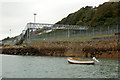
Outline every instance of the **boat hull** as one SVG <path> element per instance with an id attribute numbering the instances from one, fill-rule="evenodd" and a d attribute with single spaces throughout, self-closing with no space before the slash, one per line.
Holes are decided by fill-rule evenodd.
<path id="1" fill-rule="evenodd" d="M 81 60 L 72 58 L 68 58 L 68 63 L 75 64 L 94 64 L 96 62 L 93 60 Z"/>

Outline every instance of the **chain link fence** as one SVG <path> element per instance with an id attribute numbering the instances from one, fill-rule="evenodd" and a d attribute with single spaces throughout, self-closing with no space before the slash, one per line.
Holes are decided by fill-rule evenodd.
<path id="1" fill-rule="evenodd" d="M 43 40 L 56 39 L 66 38 L 70 37 L 74 37 L 87 36 L 91 36 L 96 35 L 94 36 L 101 35 L 108 35 L 118 33 L 120 32 L 119 29 L 119 25 L 114 25 L 110 26 L 102 27 L 96 28 L 98 27 L 94 28 L 93 27 L 86 29 L 88 30 L 77 30 L 71 29 L 67 28 L 69 29 L 65 29 L 61 30 L 63 29 L 53 30 L 39 30 L 39 29 L 28 33 L 27 37 L 27 41 Z"/>

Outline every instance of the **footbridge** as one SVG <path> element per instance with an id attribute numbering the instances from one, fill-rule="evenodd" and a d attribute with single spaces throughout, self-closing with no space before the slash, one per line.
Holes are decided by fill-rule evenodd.
<path id="1" fill-rule="evenodd" d="M 38 30 L 86 30 L 89 28 L 86 26 L 73 25 L 69 25 L 57 24 L 51 24 L 37 23 L 27 23 L 26 27 L 25 28 L 22 33 L 23 36 L 27 36 L 28 33 L 31 32 Z"/>
<path id="2" fill-rule="evenodd" d="M 27 23 L 27 25 L 26 25 L 24 30 L 22 31 L 21 38 L 28 39 L 29 39 L 30 35 L 30 33 L 41 30 L 49 31 L 52 30 L 50 31 L 61 30 L 67 30 L 68 32 L 67 36 L 69 37 L 70 33 L 69 35 L 69 30 L 86 30 L 89 28 L 86 26 L 72 25 L 56 24 L 52 24 L 38 23 Z"/>

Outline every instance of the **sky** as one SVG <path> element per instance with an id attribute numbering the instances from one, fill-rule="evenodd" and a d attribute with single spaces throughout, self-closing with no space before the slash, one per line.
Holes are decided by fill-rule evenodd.
<path id="1" fill-rule="evenodd" d="M 59 21 L 63 18 L 68 16 L 71 13 L 73 13 L 77 11 L 81 8 L 87 6 L 92 6 L 94 7 L 104 3 L 104 2 L 108 2 L 110 0 L 0 0 L 0 31 L 0 40 L 9 36 L 9 37 L 13 37 L 19 35 L 25 27 L 27 23 L 32 22 L 34 22 L 34 15 L 32 14 L 36 13 L 36 22 L 39 23 L 46 23 L 53 24 Z"/>

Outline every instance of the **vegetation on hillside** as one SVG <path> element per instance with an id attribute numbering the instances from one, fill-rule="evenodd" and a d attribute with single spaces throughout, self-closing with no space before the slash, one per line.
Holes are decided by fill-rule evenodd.
<path id="1" fill-rule="evenodd" d="M 97 27 L 102 26 L 102 27 L 106 26 L 115 25 L 120 25 L 119 20 L 120 22 L 120 2 L 107 2 L 103 4 L 98 6 L 99 7 L 92 8 L 94 7 L 88 6 L 84 7 L 77 11 L 77 12 L 69 14 L 68 16 L 64 18 L 60 21 L 55 24 L 62 24 L 77 25 L 83 25 L 81 26 L 86 25 L 92 27 Z"/>
<path id="2" fill-rule="evenodd" d="M 2 39 L 2 41 L 13 40 L 16 38 L 14 37 L 9 37 Z"/>

